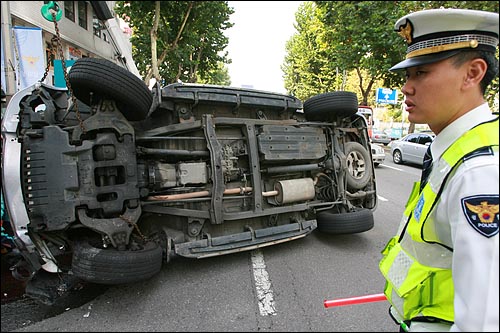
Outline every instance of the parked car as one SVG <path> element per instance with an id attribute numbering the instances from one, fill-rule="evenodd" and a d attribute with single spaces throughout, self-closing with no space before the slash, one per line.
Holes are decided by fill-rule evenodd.
<path id="1" fill-rule="evenodd" d="M 373 162 L 375 167 L 377 167 L 382 163 L 384 162 L 385 158 L 385 152 L 383 147 L 377 144 L 373 143 L 371 143 L 371 149 Z"/>
<path id="2" fill-rule="evenodd" d="M 371 140 L 374 143 L 379 143 L 384 145 L 388 145 L 391 141 L 391 138 L 385 133 L 379 130 L 375 130 L 375 128 L 372 133 Z"/>
<path id="3" fill-rule="evenodd" d="M 393 141 L 391 144 L 391 154 L 393 158 L 394 163 L 398 164 L 407 163 L 411 163 L 421 165 L 423 164 L 423 158 L 428 147 L 435 137 L 434 133 L 425 133 L 411 133 L 398 140 Z"/>
<path id="4" fill-rule="evenodd" d="M 373 212 L 377 204 L 376 184 L 366 120 L 357 113 L 358 101 L 355 93 L 344 91 L 330 92 L 314 96 L 303 102 L 292 96 L 257 90 L 221 86 L 177 83 L 150 89 L 136 76 L 105 59 L 83 58 L 75 62 L 68 74 L 71 90 L 38 83 L 14 94 L 8 106 L 2 125 L 3 154 L 2 172 L 5 200 L 16 238 L 16 244 L 23 257 L 12 270 L 14 277 L 28 281 L 27 294 L 48 304 L 62 290 L 67 289 L 69 278 L 107 285 L 136 282 L 150 278 L 175 256 L 199 259 L 250 250 L 302 238 L 316 230 L 332 234 L 364 233 L 374 227 Z"/>

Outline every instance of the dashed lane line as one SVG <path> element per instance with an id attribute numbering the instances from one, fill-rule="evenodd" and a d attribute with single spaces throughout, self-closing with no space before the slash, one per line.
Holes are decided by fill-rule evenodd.
<path id="1" fill-rule="evenodd" d="M 271 288 L 271 284 L 264 259 L 262 251 L 258 249 L 251 252 L 251 259 L 253 268 L 253 272 L 257 294 L 260 313 L 262 316 L 277 315 L 276 310 L 274 298 L 274 293 Z"/>

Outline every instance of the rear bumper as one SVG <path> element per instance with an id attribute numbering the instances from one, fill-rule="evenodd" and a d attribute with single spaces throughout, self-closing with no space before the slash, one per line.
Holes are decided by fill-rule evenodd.
<path id="1" fill-rule="evenodd" d="M 175 246 L 175 254 L 185 257 L 194 258 L 204 258 L 245 251 L 285 242 L 304 237 L 313 231 L 317 226 L 316 219 L 267 228 L 255 230 L 249 228 L 249 230 L 241 233 L 217 237 L 209 237 L 205 239 L 177 244 Z"/>

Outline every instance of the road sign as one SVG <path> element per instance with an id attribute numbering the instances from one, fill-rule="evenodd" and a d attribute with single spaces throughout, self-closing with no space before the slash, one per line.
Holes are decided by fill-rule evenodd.
<path id="1" fill-rule="evenodd" d="M 377 104 L 397 104 L 397 91 L 396 89 L 382 88 L 377 88 L 376 101 Z"/>

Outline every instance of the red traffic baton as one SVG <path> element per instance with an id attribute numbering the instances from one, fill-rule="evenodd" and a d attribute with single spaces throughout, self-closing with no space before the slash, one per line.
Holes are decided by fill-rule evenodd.
<path id="1" fill-rule="evenodd" d="M 384 293 L 381 293 L 377 294 L 373 294 L 369 295 L 338 299 L 332 300 L 325 300 L 324 303 L 324 307 L 327 308 L 337 306 L 351 305 L 356 304 L 367 303 L 372 302 L 383 301 L 387 300 L 387 299 Z"/>

